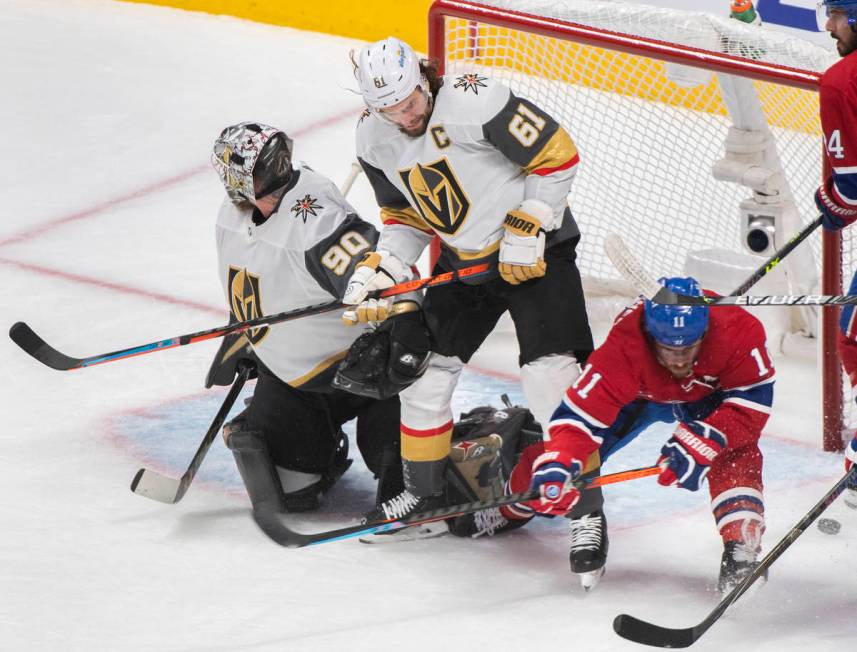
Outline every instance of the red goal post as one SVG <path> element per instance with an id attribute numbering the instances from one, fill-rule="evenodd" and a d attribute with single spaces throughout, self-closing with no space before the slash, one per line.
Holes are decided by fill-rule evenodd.
<path id="1" fill-rule="evenodd" d="M 607 229 L 631 235 L 645 265 L 656 275 L 678 274 L 686 251 L 714 246 L 740 251 L 737 206 L 750 192 L 747 187 L 715 181 L 704 165 L 723 141 L 732 107 L 719 93 L 716 79 L 752 79 L 787 179 L 785 187 L 799 221 L 786 232 L 778 231 L 776 245 L 817 214 L 811 196 L 821 177 L 823 157 L 817 106 L 817 91 L 821 73 L 832 60 L 792 39 L 734 21 L 699 14 L 587 0 L 487 0 L 481 3 L 454 0 L 435 0 L 428 13 L 429 56 L 439 60 L 442 73 L 477 72 L 501 79 L 518 93 L 536 102 L 564 124 L 581 149 L 582 165 L 571 194 L 571 206 L 583 233 L 578 261 L 585 280 L 610 283 L 617 277 L 599 250 Z M 820 321 L 824 450 L 842 450 L 847 404 L 836 348 L 838 309 L 823 309 Z M 791 259 L 791 283 L 814 278 L 825 295 L 842 293 L 843 264 L 848 275 L 852 266 L 850 236 L 845 233 L 845 259 L 841 234 L 825 232 L 810 246 L 819 265 Z M 606 124 L 606 136 L 595 135 Z"/>

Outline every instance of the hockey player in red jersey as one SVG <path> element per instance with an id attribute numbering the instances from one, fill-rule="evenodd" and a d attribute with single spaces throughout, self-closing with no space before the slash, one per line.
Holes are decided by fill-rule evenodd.
<path id="1" fill-rule="evenodd" d="M 829 32 L 842 59 L 829 68 L 821 78 L 819 97 L 821 118 L 826 156 L 831 172 L 816 193 L 816 203 L 822 214 L 824 229 L 836 230 L 852 224 L 857 218 L 857 0 L 822 0 L 818 5 L 818 28 Z M 842 362 L 853 389 L 857 387 L 857 322 L 853 305 L 842 309 L 840 324 L 841 330 L 838 346 Z M 857 460 L 857 433 L 846 449 L 846 469 Z M 847 489 L 846 502 L 857 509 L 857 483 Z M 857 294 L 857 269 L 849 289 L 849 294 Z"/>
<path id="2" fill-rule="evenodd" d="M 764 527 L 762 459 L 757 443 L 771 410 L 775 372 L 768 356 L 764 328 L 758 320 L 741 308 L 711 311 L 705 306 L 669 306 L 640 300 L 622 312 L 616 319 L 604 343 L 593 352 L 580 376 L 569 389 L 551 420 L 543 442 L 528 449 L 512 473 L 507 489 L 511 494 L 531 488 L 540 492 L 540 499 L 503 509 L 506 518 L 530 518 L 534 512 L 571 517 L 571 567 L 587 590 L 603 575 L 608 545 L 602 493 L 597 488 L 578 492 L 569 482 L 597 474 L 602 462 L 654 422 L 677 422 L 674 433 L 661 450 L 659 484 L 697 491 L 707 478 L 714 517 L 724 544 L 719 589 L 728 590 L 755 566 Z M 668 278 L 660 281 L 675 292 L 699 296 L 702 290 L 692 278 Z"/>

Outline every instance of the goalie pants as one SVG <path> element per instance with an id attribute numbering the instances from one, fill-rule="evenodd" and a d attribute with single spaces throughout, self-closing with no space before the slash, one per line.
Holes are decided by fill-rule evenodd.
<path id="1" fill-rule="evenodd" d="M 547 419 L 560 400 L 562 394 L 577 374 L 577 368 L 570 359 L 572 355 L 582 363 L 594 347 L 586 312 L 580 275 L 575 262 L 578 236 L 552 246 L 545 252 L 546 272 L 543 277 L 514 286 L 497 277 L 476 286 L 460 282 L 428 288 L 423 305 L 423 311 L 432 339 L 432 356 L 426 373 L 412 385 L 401 392 L 402 410 L 402 452 L 406 487 L 418 496 L 437 495 L 444 489 L 444 469 L 449 452 L 452 429 L 451 397 L 461 370 L 495 327 L 502 314 L 508 310 L 513 320 L 520 351 L 519 363 L 522 367 L 534 365 L 533 373 L 522 374 L 527 394 L 537 418 Z M 556 396 L 542 410 L 537 398 L 550 394 L 553 389 Z M 438 263 L 432 274 L 450 271 Z"/>
<path id="2" fill-rule="evenodd" d="M 707 475 L 713 515 L 723 541 L 743 541 L 757 547 L 764 528 L 764 513 L 762 475 L 762 455 L 756 442 L 744 446 L 727 450 L 716 459 Z M 582 477 L 588 479 L 600 476 L 600 467 L 607 459 L 627 445 L 654 423 L 676 423 L 671 405 L 638 400 L 624 406 L 611 426 L 600 433 L 604 442 L 588 461 Z M 507 488 L 508 493 L 524 492 L 529 488 L 532 462 L 544 451 L 542 442 L 526 448 L 519 463 L 512 472 Z M 582 490 L 580 500 L 569 514 L 571 518 L 578 518 L 602 508 L 604 501 L 601 488 Z M 518 504 L 514 509 L 521 517 L 533 510 L 526 505 Z M 711 403 L 710 408 L 716 407 L 716 403 Z"/>
<path id="3" fill-rule="evenodd" d="M 336 455 L 343 435 L 341 429 L 344 424 L 356 418 L 356 443 L 366 465 L 377 478 L 400 473 L 399 452 L 399 430 L 400 410 L 398 396 L 380 401 L 335 390 L 325 393 L 295 389 L 271 374 L 260 371 L 254 394 L 247 412 L 247 429 L 263 432 L 273 461 L 279 467 L 296 471 L 325 475 L 336 462 Z"/>

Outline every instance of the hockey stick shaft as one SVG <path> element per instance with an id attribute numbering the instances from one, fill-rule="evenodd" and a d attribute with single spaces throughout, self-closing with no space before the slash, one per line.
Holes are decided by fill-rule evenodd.
<path id="1" fill-rule="evenodd" d="M 130 486 L 132 492 L 164 503 L 173 504 L 181 500 L 192 482 L 219 431 L 251 372 L 253 367 L 239 362 L 239 372 L 228 393 L 192 459 L 183 475 L 178 479 L 168 477 L 146 468 L 139 469 Z"/>
<path id="2" fill-rule="evenodd" d="M 24 351 L 47 366 L 57 370 L 65 371 L 102 364 L 182 346 L 292 320 L 342 309 L 348 307 L 338 300 L 230 324 L 226 326 L 174 337 L 116 351 L 79 358 L 65 355 L 48 344 L 24 322 L 17 322 L 10 328 L 9 337 Z M 485 263 L 421 279 L 417 279 L 398 284 L 381 292 L 379 296 L 384 297 L 399 295 L 483 274 L 489 270 L 489 264 Z"/>
<path id="3" fill-rule="evenodd" d="M 408 527 L 446 519 L 505 505 L 532 500 L 538 497 L 538 493 L 528 491 L 492 499 L 471 502 L 455 506 L 445 507 L 414 515 L 404 519 L 395 519 L 351 526 L 310 534 L 294 532 L 286 526 L 278 512 L 254 511 L 254 518 L 261 529 L 276 543 L 282 546 L 293 548 L 321 544 L 371 534 L 390 532 Z M 607 475 L 588 481 L 579 481 L 575 483 L 578 489 L 583 489 L 617 483 L 657 474 L 661 470 L 656 466 L 629 470 Z"/>
<path id="4" fill-rule="evenodd" d="M 729 295 L 724 297 L 694 297 L 677 294 L 659 284 L 643 267 L 639 260 L 628 248 L 620 236 L 611 233 L 605 240 L 605 251 L 618 271 L 646 298 L 656 303 L 664 304 L 721 306 L 732 305 L 748 306 L 765 305 L 788 306 L 811 305 L 846 305 L 857 304 L 857 296 L 841 295 L 778 295 L 762 296 L 744 295 L 755 283 L 775 269 L 784 258 L 820 226 L 822 217 L 818 217 L 794 236 Z"/>
<path id="5" fill-rule="evenodd" d="M 622 637 L 635 642 L 656 647 L 681 648 L 690 646 L 704 634 L 724 613 L 728 608 L 742 596 L 816 519 L 832 504 L 851 482 L 857 481 L 857 465 L 854 465 L 825 495 L 771 550 L 759 563 L 755 569 L 748 575 L 729 593 L 720 602 L 704 620 L 695 626 L 687 628 L 666 628 L 623 614 L 616 617 L 613 624 L 614 631 Z"/>

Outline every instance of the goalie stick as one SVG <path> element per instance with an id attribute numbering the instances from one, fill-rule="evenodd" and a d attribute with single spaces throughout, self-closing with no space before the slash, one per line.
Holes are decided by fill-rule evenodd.
<path id="1" fill-rule="evenodd" d="M 257 524 L 269 538 L 279 545 L 290 548 L 296 548 L 342 540 L 369 534 L 390 532 L 412 526 L 455 517 L 504 505 L 531 500 L 538 497 L 538 492 L 522 492 L 494 499 L 477 501 L 437 509 L 413 515 L 404 519 L 393 519 L 344 527 L 310 534 L 292 531 L 284 522 L 283 514 L 269 510 L 254 510 L 253 517 Z M 579 480 L 574 483 L 578 489 L 592 488 L 659 474 L 661 469 L 657 466 L 650 466 L 611 474 L 588 480 Z"/>
<path id="2" fill-rule="evenodd" d="M 688 647 L 698 640 L 724 613 L 733 604 L 750 588 L 785 551 L 836 499 L 845 489 L 850 481 L 857 481 L 857 465 L 853 465 L 850 471 L 843 476 L 825 495 L 776 545 L 760 562 L 757 567 L 738 584 L 715 608 L 705 619 L 695 626 L 686 628 L 669 628 L 656 625 L 623 613 L 614 619 L 613 626 L 615 633 L 624 638 L 641 644 L 666 648 L 683 648 Z"/>
<path id="3" fill-rule="evenodd" d="M 130 486 L 132 492 L 168 504 L 174 504 L 181 500 L 188 489 L 227 416 L 252 370 L 252 366 L 246 365 L 239 362 L 239 373 L 192 459 L 187 469 L 179 479 L 172 478 L 146 468 L 141 468 L 136 474 Z"/>
<path id="4" fill-rule="evenodd" d="M 47 366 L 60 371 L 73 370 L 151 353 L 245 331 L 256 328 L 349 307 L 337 300 L 234 323 L 221 327 L 166 339 L 116 351 L 80 358 L 65 355 L 48 344 L 24 322 L 17 322 L 10 328 L 9 337 L 25 352 Z M 460 279 L 481 275 L 489 271 L 489 264 L 483 263 L 451 272 L 447 272 L 431 277 L 403 282 L 380 292 L 377 296 L 388 297 L 416 291 L 429 287 L 450 283 Z"/>
<path id="5" fill-rule="evenodd" d="M 796 234 L 780 249 L 728 296 L 716 297 L 695 297 L 678 294 L 660 285 L 643 267 L 639 259 L 630 251 L 619 234 L 610 234 L 605 238 L 604 247 L 605 252 L 621 275 L 627 280 L 646 298 L 655 303 L 663 304 L 724 306 L 728 305 L 751 306 L 848 305 L 857 305 L 857 295 L 744 295 L 748 290 L 759 280 L 769 273 L 793 250 L 821 225 L 820 216 Z"/>

